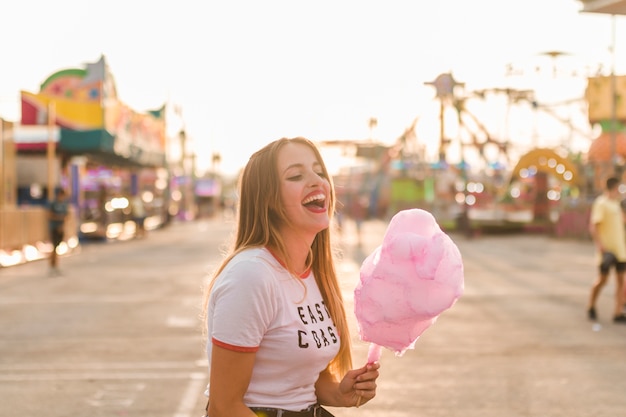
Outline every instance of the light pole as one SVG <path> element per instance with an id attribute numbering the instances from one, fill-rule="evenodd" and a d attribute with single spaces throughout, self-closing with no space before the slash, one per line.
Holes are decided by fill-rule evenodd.
<path id="1" fill-rule="evenodd" d="M 47 125 L 48 133 L 47 146 L 46 148 L 48 181 L 47 188 L 47 197 L 48 201 L 52 201 L 55 197 L 56 173 L 55 169 L 56 155 L 56 144 L 54 136 L 54 129 L 56 122 L 56 104 L 53 100 L 48 103 Z"/>
<path id="2" fill-rule="evenodd" d="M 376 117 L 370 117 L 368 121 L 369 133 L 369 140 L 372 141 L 373 141 L 374 137 L 373 133 L 378 124 L 378 121 Z"/>
<path id="3" fill-rule="evenodd" d="M 615 68 L 615 57 L 616 35 L 616 19 L 614 13 L 611 16 L 612 25 L 611 42 L 610 50 L 611 54 L 610 90 L 611 92 L 611 123 L 610 121 L 611 129 L 610 133 L 611 135 L 611 160 L 613 171 L 621 177 L 617 154 L 617 96 L 617 92 Z"/>
<path id="4" fill-rule="evenodd" d="M 184 128 L 182 128 L 179 133 L 180 146 L 181 150 L 180 161 L 180 182 L 182 194 L 180 199 L 181 205 L 180 209 L 181 213 L 183 219 L 187 220 L 187 211 L 189 208 L 188 200 L 189 196 L 189 179 L 187 175 L 187 134 Z"/>
<path id="5" fill-rule="evenodd" d="M 448 141 L 445 136 L 445 104 L 451 101 L 455 106 L 458 104 L 455 99 L 454 94 L 454 90 L 456 86 L 464 86 L 464 83 L 460 83 L 455 80 L 451 73 L 442 73 L 433 82 L 426 82 L 423 84 L 435 86 L 436 92 L 436 96 L 439 100 L 440 104 L 440 132 L 439 155 L 438 165 L 442 172 L 448 169 L 446 158 L 446 145 Z M 457 225 L 466 230 L 465 219 L 467 214 L 464 200 L 463 205 L 464 205 L 463 210 L 459 219 L 463 224 Z M 452 201 L 454 201 L 454 195 L 452 195 Z M 450 201 L 443 203 L 447 205 Z"/>
<path id="6" fill-rule="evenodd" d="M 0 212 L 4 209 L 5 193 L 5 175 L 4 173 L 6 165 L 4 159 L 4 119 L 0 118 Z M 0 245 L 0 250 L 2 247 Z"/>
<path id="7" fill-rule="evenodd" d="M 447 141 L 445 138 L 445 105 L 447 101 L 454 98 L 454 90 L 456 86 L 463 86 L 466 84 L 457 82 L 453 77 L 451 73 L 442 73 L 434 81 L 423 83 L 426 85 L 431 85 L 435 87 L 436 91 L 436 96 L 440 102 L 440 133 L 439 156 L 440 163 L 446 163 L 446 153 L 445 146 Z"/>

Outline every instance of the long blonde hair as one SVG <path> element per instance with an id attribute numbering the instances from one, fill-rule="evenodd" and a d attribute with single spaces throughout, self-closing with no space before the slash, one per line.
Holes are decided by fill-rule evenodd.
<path id="1" fill-rule="evenodd" d="M 288 260 L 288 252 L 279 232 L 279 225 L 288 222 L 281 202 L 279 177 L 277 167 L 277 155 L 285 144 L 294 143 L 306 145 L 313 151 L 330 185 L 329 215 L 332 219 L 335 207 L 335 193 L 333 184 L 319 151 L 313 142 L 303 137 L 279 139 L 270 143 L 252 155 L 239 179 L 239 189 L 238 218 L 234 244 L 227 255 L 214 272 L 204 296 L 203 311 L 205 321 L 210 292 L 215 279 L 234 256 L 245 249 L 256 247 L 271 247 L 280 259 Z M 317 234 L 310 248 L 307 262 L 314 275 L 326 306 L 340 335 L 340 348 L 338 353 L 329 365 L 329 371 L 339 379 L 352 367 L 351 340 L 343 299 L 334 265 L 333 252 L 330 229 L 328 228 Z"/>

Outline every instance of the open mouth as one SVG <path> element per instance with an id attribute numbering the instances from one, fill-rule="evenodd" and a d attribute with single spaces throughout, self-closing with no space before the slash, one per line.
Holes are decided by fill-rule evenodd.
<path id="1" fill-rule="evenodd" d="M 309 208 L 321 209 L 325 209 L 325 204 L 326 198 L 324 194 L 321 193 L 319 194 L 312 195 L 303 200 L 302 205 Z"/>

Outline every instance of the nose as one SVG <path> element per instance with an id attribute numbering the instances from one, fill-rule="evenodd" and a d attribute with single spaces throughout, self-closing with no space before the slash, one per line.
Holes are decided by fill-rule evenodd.
<path id="1" fill-rule="evenodd" d="M 324 183 L 325 179 L 320 176 L 317 172 L 311 172 L 309 176 L 310 180 L 309 181 L 309 185 L 313 187 L 321 187 Z"/>

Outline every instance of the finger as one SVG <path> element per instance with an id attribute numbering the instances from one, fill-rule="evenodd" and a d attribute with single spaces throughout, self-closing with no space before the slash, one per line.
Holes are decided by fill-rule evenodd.
<path id="1" fill-rule="evenodd" d="M 356 382 L 364 382 L 375 381 L 379 376 L 378 372 L 374 371 L 373 372 L 369 372 L 361 375 L 357 378 L 356 377 Z"/>
<path id="2" fill-rule="evenodd" d="M 380 367 L 380 363 L 378 362 L 376 362 L 372 364 L 368 364 L 367 367 L 368 371 L 377 371 Z"/>

